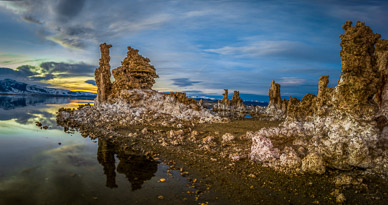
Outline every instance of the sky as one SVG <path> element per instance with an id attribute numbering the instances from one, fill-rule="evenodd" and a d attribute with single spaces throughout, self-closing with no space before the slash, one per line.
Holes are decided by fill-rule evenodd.
<path id="1" fill-rule="evenodd" d="M 341 49 L 339 35 L 344 32 L 341 27 L 347 20 L 364 22 L 375 32 L 381 34 L 384 39 L 388 39 L 388 1 L 312 0 L 235 0 L 92 0 L 0 0 L 0 79 L 9 78 L 25 82 L 57 88 L 95 92 L 94 71 L 98 66 L 100 56 L 99 45 L 105 42 L 114 46 L 110 49 L 112 69 L 118 67 L 126 55 L 128 45 L 139 50 L 142 55 L 149 58 L 156 69 L 158 76 L 154 89 L 163 92 L 175 91 L 184 92 L 191 96 L 222 96 L 223 89 L 238 90 L 245 100 L 261 99 L 267 95 L 272 79 L 281 85 L 281 96 L 301 97 L 308 93 L 316 94 L 318 80 L 321 75 L 330 75 L 330 86 L 335 86 L 341 72 L 341 63 L 339 53 Z"/>

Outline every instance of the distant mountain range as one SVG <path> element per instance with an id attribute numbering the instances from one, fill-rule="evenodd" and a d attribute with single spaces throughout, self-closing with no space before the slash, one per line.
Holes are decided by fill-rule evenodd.
<path id="1" fill-rule="evenodd" d="M 5 80 L 0 80 L 0 94 L 24 95 L 37 95 L 58 96 L 81 96 L 94 97 L 98 94 L 94 93 L 78 91 L 72 91 L 61 89 L 48 88 L 40 86 L 35 85 L 31 85 L 21 82 L 16 81 L 11 79 L 3 79 Z"/>

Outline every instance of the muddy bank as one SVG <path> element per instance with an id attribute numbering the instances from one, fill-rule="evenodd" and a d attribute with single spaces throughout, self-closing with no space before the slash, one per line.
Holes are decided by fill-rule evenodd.
<path id="1" fill-rule="evenodd" d="M 247 159 L 251 149 L 252 141 L 249 136 L 250 131 L 258 130 L 264 127 L 277 127 L 280 122 L 266 121 L 253 119 L 235 120 L 228 123 L 204 124 L 192 127 L 187 127 L 182 129 L 156 126 L 143 126 L 139 125 L 129 126 L 117 126 L 113 128 L 96 127 L 84 125 L 73 125 L 73 128 L 80 130 L 83 136 L 108 140 L 127 151 L 133 150 L 140 151 L 151 159 L 160 160 L 169 165 L 171 169 L 180 171 L 180 173 L 195 182 L 191 185 L 197 189 L 195 195 L 201 203 L 211 202 L 211 204 L 224 202 L 230 200 L 242 204 L 309 204 L 313 203 L 328 204 L 334 204 L 338 202 L 343 202 L 347 204 L 385 204 L 388 200 L 388 182 L 377 177 L 363 175 L 361 170 L 353 170 L 349 172 L 327 169 L 324 175 L 306 174 L 284 174 L 262 166 Z M 67 130 L 72 129 L 63 124 Z"/>

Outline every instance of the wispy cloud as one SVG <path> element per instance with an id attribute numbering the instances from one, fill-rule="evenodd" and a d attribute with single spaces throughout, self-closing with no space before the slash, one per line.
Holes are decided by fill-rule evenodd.
<path id="1" fill-rule="evenodd" d="M 174 79 L 170 79 L 173 81 L 173 85 L 175 85 L 180 87 L 184 87 L 193 86 L 193 85 L 201 82 L 202 81 L 193 81 L 188 78 L 176 78 Z"/>
<path id="2" fill-rule="evenodd" d="M 254 42 L 249 44 L 251 45 L 239 46 L 226 46 L 221 48 L 215 49 L 207 49 L 204 51 L 212 52 L 224 55 L 245 56 L 253 57 L 262 56 L 275 55 L 284 52 L 290 51 L 296 48 L 301 46 L 301 43 L 297 42 L 285 41 L 261 41 L 259 42 Z"/>
<path id="3" fill-rule="evenodd" d="M 94 80 L 87 80 L 84 82 L 95 86 L 96 86 L 96 81 Z"/>
<path id="4" fill-rule="evenodd" d="M 299 86 L 305 83 L 306 81 L 306 80 L 301 78 L 295 77 L 282 77 L 280 81 L 278 83 L 284 86 Z"/>

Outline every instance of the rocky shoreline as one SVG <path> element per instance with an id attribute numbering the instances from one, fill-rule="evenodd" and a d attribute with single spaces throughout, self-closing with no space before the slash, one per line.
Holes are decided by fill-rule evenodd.
<path id="1" fill-rule="evenodd" d="M 346 202 L 350 204 L 383 204 L 388 198 L 388 192 L 382 190 L 388 190 L 388 182 L 374 175 L 365 175 L 363 170 L 344 171 L 332 169 L 326 169 L 325 174 L 293 173 L 274 172 L 272 168 L 266 167 L 249 159 L 252 143 L 250 139 L 254 134 L 253 130 L 267 127 L 277 128 L 279 121 L 267 121 L 252 119 L 235 120 L 227 123 L 202 124 L 192 128 L 172 128 L 156 126 L 144 126 L 140 125 L 116 127 L 112 129 L 90 126 L 83 124 L 76 128 L 83 136 L 102 141 L 110 141 L 124 151 L 141 153 L 149 158 L 169 164 L 172 170 L 180 170 L 182 176 L 186 176 L 191 179 L 197 179 L 195 186 L 198 190 L 198 202 L 207 203 L 201 199 L 213 198 L 212 202 L 217 202 L 213 193 L 217 193 L 240 204 L 251 204 L 260 203 L 277 204 L 292 203 L 296 204 L 319 203 L 332 204 Z M 67 132 L 75 128 L 66 128 Z"/>

